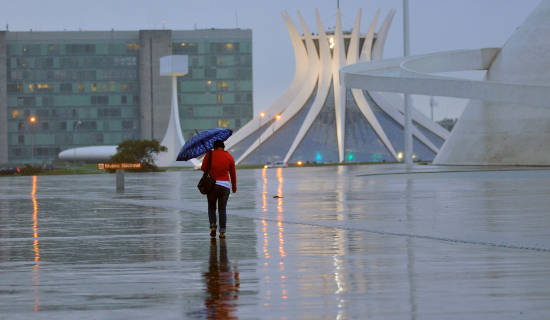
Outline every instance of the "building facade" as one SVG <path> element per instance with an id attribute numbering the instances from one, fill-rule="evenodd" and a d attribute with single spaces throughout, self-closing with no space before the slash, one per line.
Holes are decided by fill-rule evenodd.
<path id="1" fill-rule="evenodd" d="M 213 127 L 228 127 L 236 130 L 252 118 L 252 43 L 251 30 L 229 29 L 210 29 L 187 31 L 157 30 L 119 31 L 23 32 L 0 32 L 0 163 L 45 162 L 55 160 L 60 151 L 74 147 L 94 145 L 115 145 L 126 139 L 162 139 L 168 122 L 170 110 L 170 79 L 159 75 L 159 57 L 175 54 L 189 55 L 189 74 L 178 79 L 179 104 L 182 130 L 186 139 L 195 131 Z"/>

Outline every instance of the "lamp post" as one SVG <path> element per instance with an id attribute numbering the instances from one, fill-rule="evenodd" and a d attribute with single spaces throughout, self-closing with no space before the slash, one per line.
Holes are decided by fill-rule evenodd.
<path id="1" fill-rule="evenodd" d="M 73 149 L 73 174 L 76 174 L 76 145 Z M 76 132 L 78 128 L 82 125 L 82 121 L 78 120 L 80 121 L 75 122 L 74 127 L 73 139 L 75 139 L 76 135 Z M 74 144 L 74 141 L 73 142 Z"/>
<path id="2" fill-rule="evenodd" d="M 34 128 L 37 121 L 37 120 L 36 116 L 30 116 L 28 119 L 29 124 L 30 122 L 31 130 L 31 163 L 34 163 L 34 150 L 35 130 Z"/>
<path id="3" fill-rule="evenodd" d="M 275 120 L 275 121 L 272 128 L 273 128 L 272 131 L 272 135 L 274 134 L 275 128 L 275 124 L 279 119 L 280 121 L 281 116 L 280 114 L 276 114 L 274 118 Z"/>
<path id="4" fill-rule="evenodd" d="M 412 130 L 411 101 L 411 96 L 408 94 L 404 94 L 404 130 L 405 148 L 404 152 L 406 167 L 407 169 L 411 169 L 413 164 L 412 160 L 413 147 Z M 409 27 L 409 13 L 408 0 L 403 0 L 403 48 L 404 56 L 406 57 L 410 55 Z"/>
<path id="5" fill-rule="evenodd" d="M 260 115 L 258 130 L 258 132 L 261 128 L 263 119 L 265 116 L 266 115 L 265 112 L 260 112 L 259 117 Z M 259 145 L 261 145 L 261 134 L 260 132 L 259 141 Z"/>

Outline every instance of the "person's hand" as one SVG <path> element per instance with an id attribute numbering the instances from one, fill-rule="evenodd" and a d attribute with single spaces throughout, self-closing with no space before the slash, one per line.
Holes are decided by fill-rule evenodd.
<path id="1" fill-rule="evenodd" d="M 232 190 L 233 193 L 236 193 L 237 192 L 237 188 L 235 187 L 233 187 Z"/>

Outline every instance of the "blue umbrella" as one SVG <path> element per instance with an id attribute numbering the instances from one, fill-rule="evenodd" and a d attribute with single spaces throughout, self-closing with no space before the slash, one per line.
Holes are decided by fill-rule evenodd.
<path id="1" fill-rule="evenodd" d="M 186 161 L 191 159 L 196 158 L 204 154 L 213 148 L 213 145 L 216 140 L 220 140 L 224 141 L 228 139 L 232 134 L 232 130 L 225 128 L 212 128 L 199 132 L 190 139 L 184 145 L 181 149 L 177 157 L 177 161 Z"/>

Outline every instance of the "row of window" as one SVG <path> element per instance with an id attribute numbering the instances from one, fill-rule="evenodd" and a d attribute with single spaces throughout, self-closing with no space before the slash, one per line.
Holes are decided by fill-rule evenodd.
<path id="1" fill-rule="evenodd" d="M 60 68 L 64 69 L 71 68 L 99 68 L 128 67 L 135 67 L 137 64 L 137 56 L 96 56 L 74 57 L 60 56 L 62 57 L 15 57 L 7 60 L 8 62 L 8 68 L 22 68 L 27 69 L 38 68 L 42 69 L 49 68 Z"/>
<path id="2" fill-rule="evenodd" d="M 69 44 L 43 43 L 39 44 L 35 43 L 23 44 L 8 44 L 8 55 L 14 55 L 38 56 L 43 55 L 94 55 L 125 54 L 134 54 L 139 51 L 140 47 L 137 43 L 104 43 L 75 43 Z M 187 42 L 172 42 L 172 52 L 175 54 L 194 54 L 208 52 L 224 54 L 232 54 L 241 52 L 250 53 L 252 48 L 251 41 L 235 42 L 213 42 L 209 41 L 201 42 Z"/>
<path id="3" fill-rule="evenodd" d="M 31 124 L 26 121 L 20 121 L 17 125 L 17 132 L 30 132 L 34 133 L 38 132 L 43 133 L 46 131 L 53 131 L 57 132 L 62 131 L 69 131 L 77 133 L 84 131 L 94 131 L 98 130 L 104 131 L 137 129 L 138 125 L 137 121 L 125 119 L 127 120 L 93 121 L 95 120 L 53 121 L 41 121 L 37 124 Z M 8 131 L 12 133 L 16 131 Z"/>
<path id="4" fill-rule="evenodd" d="M 128 118 L 138 118 L 139 114 L 139 109 L 135 107 L 117 108 L 118 107 L 106 108 L 94 108 L 81 107 L 77 108 L 58 108 L 52 109 L 40 108 L 32 111 L 28 109 L 23 110 L 13 109 L 10 112 L 11 116 L 10 120 L 15 119 L 21 119 L 26 120 L 32 115 L 36 116 L 39 120 L 51 118 L 56 119 L 74 119 L 85 118 L 89 119 L 104 118 L 117 118 L 121 117 Z"/>
<path id="5" fill-rule="evenodd" d="M 94 82 L 88 83 L 30 83 L 26 84 L 18 83 L 7 83 L 7 89 L 8 93 L 38 93 L 42 92 L 51 93 L 87 93 L 106 92 L 104 93 L 113 92 L 135 92 L 137 89 L 137 84 L 132 82 L 120 83 L 111 81 L 109 82 L 104 82 L 98 83 Z"/>
<path id="6" fill-rule="evenodd" d="M 113 80 L 137 80 L 138 76 L 137 69 L 113 69 L 109 70 L 10 70 L 8 73 L 8 81 L 21 81 L 25 80 L 32 81 L 65 81 L 69 80 L 78 81 Z"/>
<path id="7" fill-rule="evenodd" d="M 183 78 L 202 79 L 231 79 L 248 80 L 252 80 L 252 68 L 248 67 L 230 67 L 218 68 L 214 67 L 196 68 L 192 67 L 188 69 L 188 74 Z"/>
<path id="8" fill-rule="evenodd" d="M 195 67 L 199 67 L 207 65 L 224 66 L 252 66 L 252 56 L 248 54 L 239 56 L 229 55 L 224 56 L 214 55 L 199 55 L 189 56 L 189 65 Z"/>
<path id="9" fill-rule="evenodd" d="M 119 43 L 105 43 L 87 44 L 51 44 L 45 43 L 39 44 L 35 43 L 31 44 L 8 44 L 7 48 L 9 55 L 25 55 L 29 56 L 50 55 L 79 55 L 102 54 L 108 55 L 125 54 L 136 54 L 139 50 L 139 44 L 135 43 L 117 42 Z"/>
<path id="10" fill-rule="evenodd" d="M 234 42 L 184 42 L 172 42 L 172 52 L 175 54 L 186 54 L 190 55 L 197 54 L 203 54 L 209 52 L 211 53 L 226 54 L 251 53 L 252 46 L 251 41 Z"/>

